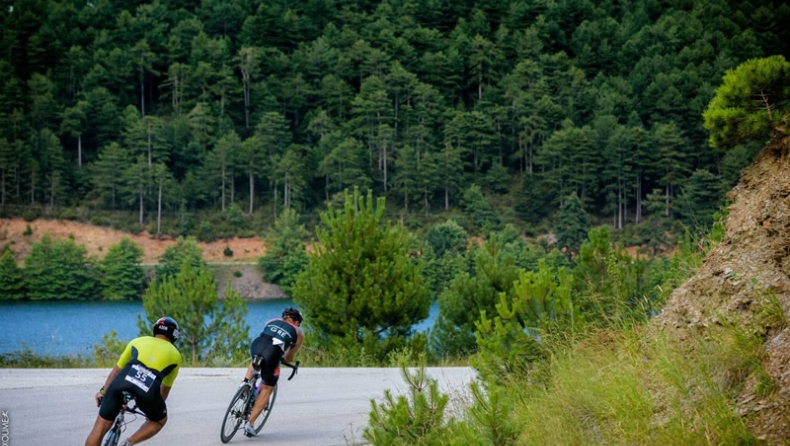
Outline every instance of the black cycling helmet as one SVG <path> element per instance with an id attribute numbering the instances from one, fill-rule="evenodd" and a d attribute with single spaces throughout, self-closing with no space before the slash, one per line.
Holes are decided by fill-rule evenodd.
<path id="1" fill-rule="evenodd" d="M 283 311 L 282 316 L 284 319 L 287 315 L 289 317 L 296 322 L 302 323 L 301 322 L 303 321 L 303 317 L 300 311 L 297 309 L 293 307 L 288 307 L 290 308 L 287 308 Z"/>
<path id="2" fill-rule="evenodd" d="M 153 326 L 153 336 L 159 335 L 163 335 L 167 337 L 173 345 L 178 340 L 180 336 L 179 325 L 173 318 L 169 317 L 162 317 L 158 320 L 157 320 Z"/>

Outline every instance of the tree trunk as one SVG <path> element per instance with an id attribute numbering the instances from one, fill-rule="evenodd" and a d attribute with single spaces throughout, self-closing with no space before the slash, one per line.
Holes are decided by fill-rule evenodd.
<path id="1" fill-rule="evenodd" d="M 635 224 L 639 224 L 641 220 L 641 174 L 637 173 L 636 190 L 636 195 Z"/>
<path id="2" fill-rule="evenodd" d="M 140 83 L 140 87 L 141 109 L 141 114 L 144 118 L 145 114 L 145 100 L 144 77 L 144 70 L 141 66 Z M 144 64 L 144 57 L 141 57 L 141 60 Z"/>
<path id="3" fill-rule="evenodd" d="M 249 174 L 249 209 L 248 211 L 251 216 L 253 212 L 254 187 L 254 176 L 252 171 L 250 171 Z"/>
<path id="4" fill-rule="evenodd" d="M 139 190 L 139 224 L 142 225 L 143 223 L 144 212 L 143 199 L 143 190 L 142 186 Z"/>
<path id="5" fill-rule="evenodd" d="M 160 235 L 161 225 L 161 211 L 162 203 L 163 187 L 161 182 L 160 181 L 158 193 L 157 216 L 157 239 L 158 239 Z"/>
<path id="6" fill-rule="evenodd" d="M 221 170 L 221 210 L 224 211 L 225 209 L 225 168 L 224 163 Z"/>

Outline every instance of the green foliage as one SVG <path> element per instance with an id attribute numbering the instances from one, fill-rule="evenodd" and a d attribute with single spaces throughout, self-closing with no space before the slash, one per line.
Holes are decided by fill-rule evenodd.
<path id="1" fill-rule="evenodd" d="M 25 259 L 24 274 L 27 279 L 28 298 L 36 300 L 83 299 L 94 299 L 99 297 L 99 278 L 95 259 L 88 257 L 86 247 L 76 244 L 73 239 L 61 240 L 52 240 L 49 234 L 45 234 L 39 242 L 32 244 L 30 253 Z"/>
<path id="2" fill-rule="evenodd" d="M 240 207 L 235 203 L 231 203 L 228 207 L 224 213 L 224 217 L 228 223 L 237 229 L 237 230 L 246 228 L 248 223 L 243 214 Z"/>
<path id="3" fill-rule="evenodd" d="M 580 295 L 577 303 L 584 314 L 588 315 L 588 320 L 606 321 L 616 323 L 635 319 L 641 321 L 650 318 L 653 310 L 664 303 L 651 293 L 655 291 L 647 286 L 647 262 L 643 259 L 635 259 L 611 241 L 611 232 L 608 226 L 600 226 L 589 231 L 588 239 L 581 247 L 574 273 L 578 285 L 576 289 Z"/>
<path id="4" fill-rule="evenodd" d="M 649 218 L 638 226 L 639 233 L 646 241 L 647 246 L 653 256 L 657 256 L 669 250 L 673 244 L 670 237 L 674 224 L 668 213 L 666 204 L 667 198 L 662 190 L 656 188 L 645 198 L 645 207 L 651 214 Z"/>
<path id="5" fill-rule="evenodd" d="M 47 369 L 70 368 L 80 368 L 91 367 L 92 365 L 89 359 L 79 354 L 75 355 L 62 356 L 42 355 L 36 353 L 28 346 L 24 346 L 21 350 L 9 353 L 0 354 L 0 368 L 36 368 Z"/>
<path id="6" fill-rule="evenodd" d="M 563 268 L 555 270 L 540 260 L 538 272 L 520 270 L 518 280 L 514 283 L 512 292 L 499 294 L 499 300 L 490 318 L 485 311 L 480 312 L 480 317 L 475 323 L 478 354 L 473 358 L 473 363 L 482 376 L 492 381 L 500 381 L 513 374 L 523 377 L 536 361 L 545 358 L 547 353 L 540 339 L 552 333 L 572 332 L 584 319 L 584 315 L 580 312 L 572 294 L 573 286 L 573 277 Z"/>
<path id="7" fill-rule="evenodd" d="M 135 300 L 141 298 L 145 273 L 140 264 L 144 253 L 142 249 L 129 238 L 124 237 L 117 243 L 110 246 L 106 255 L 99 263 L 99 270 L 102 274 L 101 278 L 102 292 L 105 300 Z"/>
<path id="8" fill-rule="evenodd" d="M 481 247 L 470 251 L 467 256 L 474 261 L 474 269 L 472 273 L 465 271 L 453 279 L 449 286 L 439 297 L 439 314 L 434 324 L 434 329 L 431 333 L 432 347 L 440 357 L 468 354 L 476 349 L 475 338 L 475 323 L 483 311 L 493 315 L 501 293 L 513 295 L 513 284 L 519 276 L 519 269 L 516 265 L 514 256 L 504 252 L 502 242 L 495 236 L 483 243 Z"/>
<path id="9" fill-rule="evenodd" d="M 381 224 L 385 209 L 383 197 L 374 203 L 371 191 L 364 197 L 355 189 L 353 193 L 346 192 L 343 210 L 337 210 L 330 204 L 327 211 L 321 214 L 323 226 L 316 229 L 318 241 L 315 252 L 309 255 L 307 268 L 297 276 L 293 291 L 294 300 L 305 310 L 305 322 L 311 345 L 340 344 L 352 349 L 364 348 L 381 362 L 390 351 L 403 347 L 410 342 L 420 342 L 420 337 L 412 337 L 411 327 L 417 322 L 427 317 L 431 301 L 430 294 L 417 265 L 411 261 L 408 249 L 408 233 L 404 228 Z"/>
<path id="10" fill-rule="evenodd" d="M 474 439 L 471 444 L 515 444 L 520 428 L 514 415 L 514 396 L 511 389 L 489 382 L 484 388 L 480 383 L 474 382 L 471 386 L 473 397 L 473 403 L 469 411 L 474 424 L 470 423 L 461 426 L 461 430 L 465 436 Z"/>
<path id="11" fill-rule="evenodd" d="M 226 257 L 232 257 L 234 253 L 232 249 L 228 246 L 226 246 L 223 251 L 223 255 Z"/>
<path id="12" fill-rule="evenodd" d="M 577 195 L 574 193 L 568 196 L 560 209 L 557 217 L 558 221 L 556 227 L 556 231 L 555 235 L 557 240 L 556 244 L 560 249 L 565 250 L 566 254 L 571 257 L 577 253 L 587 236 L 587 232 L 591 225 L 591 219 L 588 213 L 585 211 L 581 201 Z"/>
<path id="13" fill-rule="evenodd" d="M 224 301 L 220 304 L 217 295 L 217 287 L 212 274 L 204 268 L 195 269 L 189 259 L 184 257 L 184 262 L 176 276 L 166 275 L 154 280 L 145 292 L 143 299 L 143 308 L 145 312 L 145 319 L 138 315 L 138 327 L 141 335 L 150 335 L 152 323 L 162 316 L 171 316 L 179 323 L 182 333 L 179 343 L 188 345 L 192 366 L 212 357 L 230 358 L 248 349 L 248 327 L 244 318 L 247 312 L 246 303 L 232 287 L 227 288 Z"/>
<path id="14" fill-rule="evenodd" d="M 297 275 L 304 270 L 308 263 L 304 240 L 308 237 L 308 233 L 303 224 L 299 224 L 299 214 L 294 210 L 288 207 L 278 218 L 266 239 L 266 251 L 258 260 L 258 266 L 267 282 L 280 285 L 286 293 L 290 294 Z"/>
<path id="15" fill-rule="evenodd" d="M 178 274 L 181 269 L 184 262 L 188 262 L 193 268 L 199 270 L 205 268 L 205 263 L 202 258 L 202 251 L 197 245 L 195 239 L 179 237 L 174 245 L 169 245 L 159 259 L 159 263 L 156 267 L 156 277 L 162 280 L 167 277 L 172 277 Z"/>
<path id="16" fill-rule="evenodd" d="M 124 341 L 117 338 L 117 330 L 112 330 L 108 333 L 102 335 L 102 340 L 100 343 L 93 346 L 93 359 L 95 367 L 110 367 L 114 366 L 121 355 L 125 347 L 129 340 Z"/>
<path id="17" fill-rule="evenodd" d="M 427 232 L 425 238 L 432 248 L 437 257 L 443 257 L 447 253 L 464 253 L 469 242 L 469 235 L 464 229 L 453 220 L 449 219 L 443 223 L 432 227 Z"/>
<path id="18" fill-rule="evenodd" d="M 790 117 L 790 65 L 781 54 L 761 59 L 750 59 L 724 75 L 723 84 L 719 87 L 704 114 L 704 126 L 710 133 L 710 146 L 726 149 L 753 139 L 764 141 L 775 135 L 787 133 L 787 122 Z"/>
<path id="19" fill-rule="evenodd" d="M 438 380 L 428 377 L 425 358 L 423 355 L 418 366 L 414 371 L 409 370 L 405 364 L 400 365 L 402 375 L 408 386 L 408 394 L 395 397 L 390 390 L 385 390 L 383 404 L 371 399 L 372 409 L 370 413 L 369 423 L 362 436 L 373 445 L 444 445 L 448 435 L 453 432 L 454 420 L 445 421 L 445 410 L 449 401 L 449 396 L 441 393 L 438 389 Z"/>
<path id="20" fill-rule="evenodd" d="M 721 157 L 708 151 L 699 121 L 706 104 L 716 95 L 708 113 L 723 120 L 723 139 L 743 139 L 741 133 L 755 131 L 762 147 L 766 132 L 783 132 L 787 87 L 768 80 L 786 76 L 786 62 L 777 54 L 784 54 L 790 7 L 750 2 L 720 2 L 711 6 L 701 0 L 620 7 L 612 1 L 533 4 L 506 1 L 498 5 L 428 1 L 402 8 L 376 2 L 333 8 L 320 1 L 294 0 L 288 8 L 206 4 L 192 7 L 166 0 L 144 9 L 128 3 L 108 6 L 52 0 L 35 7 L 30 15 L 8 12 L 2 17 L 8 33 L 0 61 L 3 84 L 0 102 L 0 201 L 3 213 L 32 220 L 40 216 L 102 220 L 118 229 L 210 241 L 250 233 L 285 207 L 296 207 L 310 219 L 334 195 L 354 185 L 396 199 L 411 229 L 428 228 L 440 210 L 476 235 L 485 235 L 511 221 L 531 236 L 549 233 L 559 204 L 574 189 L 595 219 L 613 217 L 617 228 L 643 219 L 642 200 L 657 187 L 665 190 L 668 208 L 695 169 L 708 170 L 721 185 L 718 196 L 722 198 L 753 149 Z M 716 92 L 710 82 L 746 60 L 734 82 Z M 491 210 L 477 202 L 462 197 L 474 182 Z M 741 108 L 749 119 L 728 121 L 728 112 Z M 768 96 L 755 110 L 749 96 L 762 91 Z M 119 211 L 125 218 L 93 217 L 103 211 Z M 89 203 L 91 215 L 74 210 Z M 469 215 L 450 214 L 460 207 Z"/>
<path id="21" fill-rule="evenodd" d="M 499 229 L 501 225 L 498 217 L 482 192 L 481 188 L 477 185 L 471 185 L 464 193 L 461 202 L 464 209 L 471 217 L 474 228 L 479 233 L 486 234 Z"/>
<path id="22" fill-rule="evenodd" d="M 22 269 L 18 266 L 13 252 L 6 247 L 0 259 L 0 300 L 18 300 L 25 297 L 25 283 Z"/>
<path id="23" fill-rule="evenodd" d="M 676 202 L 676 208 L 686 226 L 699 233 L 705 233 L 713 222 L 714 213 L 723 205 L 718 178 L 706 170 L 698 169 L 684 182 Z"/>

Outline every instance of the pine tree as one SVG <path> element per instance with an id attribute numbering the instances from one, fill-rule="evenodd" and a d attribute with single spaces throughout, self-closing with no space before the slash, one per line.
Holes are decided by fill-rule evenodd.
<path id="1" fill-rule="evenodd" d="M 226 289 L 224 301 L 220 304 L 217 293 L 217 287 L 212 273 L 203 267 L 195 268 L 186 258 L 176 276 L 157 277 L 146 291 L 143 300 L 145 319 L 138 314 L 138 327 L 141 335 L 149 334 L 151 324 L 161 316 L 172 316 L 179 324 L 182 332 L 181 341 L 188 346 L 192 366 L 197 365 L 199 360 L 205 360 L 209 358 L 228 359 L 246 355 L 249 328 L 245 321 L 247 310 L 245 302 L 231 286 Z"/>
<path id="2" fill-rule="evenodd" d="M 32 245 L 30 254 L 25 258 L 24 273 L 28 281 L 28 297 L 33 300 L 90 299 L 99 297 L 99 281 L 94 258 L 88 257 L 85 246 L 76 244 L 73 239 L 53 241 L 49 234 L 45 234 L 39 242 Z"/>
<path id="3" fill-rule="evenodd" d="M 142 293 L 145 274 L 140 264 L 143 254 L 143 250 L 129 238 L 124 237 L 117 243 L 110 246 L 106 255 L 99 263 L 99 269 L 102 274 L 101 281 L 103 298 L 107 300 L 132 300 L 139 299 Z"/>
<path id="4" fill-rule="evenodd" d="M 346 191 L 343 210 L 335 210 L 332 205 L 320 216 L 324 225 L 316 229 L 318 240 L 315 253 L 310 255 L 307 269 L 297 277 L 293 292 L 294 300 L 305 310 L 306 318 L 313 341 L 325 340 L 338 343 L 357 352 L 362 348 L 375 358 L 382 360 L 391 350 L 407 346 L 412 336 L 411 327 L 417 322 L 427 317 L 431 301 L 431 296 L 416 264 L 410 258 L 407 241 L 409 234 L 404 228 L 382 223 L 385 210 L 384 198 L 380 198 L 374 203 L 371 191 L 364 198 L 356 188 L 353 193 Z"/>
<path id="5" fill-rule="evenodd" d="M 438 300 L 439 314 L 434 324 L 434 329 L 431 334 L 432 347 L 440 356 L 452 356 L 473 352 L 476 348 L 475 337 L 476 323 L 482 312 L 493 315 L 501 293 L 512 295 L 514 282 L 518 277 L 519 269 L 515 263 L 515 258 L 504 251 L 502 243 L 498 236 L 493 236 L 480 247 L 469 252 L 467 258 L 473 259 L 474 263 L 473 271 L 460 273 L 451 281 L 447 289 L 440 295 Z"/>
<path id="6" fill-rule="evenodd" d="M 5 300 L 17 300 L 25 297 L 25 284 L 22 269 L 18 266 L 14 255 L 12 251 L 6 247 L 0 260 L 0 301 Z"/>
<path id="7" fill-rule="evenodd" d="M 267 282 L 276 284 L 282 287 L 289 296 L 296 277 L 306 267 L 308 262 L 304 240 L 308 237 L 308 233 L 303 224 L 299 224 L 299 215 L 292 209 L 286 208 L 276 221 L 274 227 L 267 236 L 265 254 L 258 259 L 258 266 Z"/>
<path id="8" fill-rule="evenodd" d="M 582 244 L 587 237 L 587 233 L 591 225 L 591 220 L 590 216 L 584 209 L 581 201 L 577 195 L 573 192 L 565 201 L 558 214 L 558 220 L 556 228 L 556 243 L 559 248 L 564 250 L 567 256 L 572 257 L 578 252 Z"/>
<path id="9" fill-rule="evenodd" d="M 723 83 L 716 91 L 716 95 L 711 101 L 704 114 L 705 126 L 710 132 L 710 143 L 712 147 L 730 148 L 742 142 L 752 139 L 765 140 L 774 135 L 787 134 L 787 123 L 790 118 L 790 64 L 780 55 L 759 59 L 751 59 L 732 70 L 728 70 L 723 79 Z"/>

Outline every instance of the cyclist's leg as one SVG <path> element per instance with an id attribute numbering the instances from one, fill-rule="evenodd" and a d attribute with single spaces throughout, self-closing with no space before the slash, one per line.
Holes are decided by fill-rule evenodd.
<path id="1" fill-rule="evenodd" d="M 260 387 L 258 396 L 256 398 L 250 417 L 249 421 L 251 425 L 254 425 L 258 417 L 264 409 L 269 400 L 272 391 L 274 387 L 262 383 Z"/>
<path id="2" fill-rule="evenodd" d="M 249 421 L 251 425 L 254 425 L 257 418 L 264 409 L 269 400 L 272 391 L 279 377 L 279 362 L 282 356 L 282 351 L 278 346 L 270 345 L 264 350 L 263 355 L 265 359 L 265 363 L 261 370 L 261 376 L 262 382 L 252 410 Z"/>
<path id="3" fill-rule="evenodd" d="M 159 385 L 155 385 L 146 393 L 137 392 L 137 406 L 146 416 L 146 420 L 136 432 L 128 438 L 132 444 L 137 444 L 154 436 L 163 428 L 167 421 L 167 411 L 166 404 L 161 395 Z"/>
<path id="4" fill-rule="evenodd" d="M 101 416 L 97 416 L 94 426 L 92 430 L 86 440 L 85 446 L 99 446 L 102 440 L 106 434 L 112 426 L 114 420 L 104 420 Z"/>
<path id="5" fill-rule="evenodd" d="M 123 404 L 123 395 L 122 382 L 117 375 L 107 389 L 104 397 L 101 402 L 99 412 L 92 430 L 85 442 L 85 446 L 98 446 L 111 427 Z"/>
<path id="6" fill-rule="evenodd" d="M 146 420 L 141 426 L 134 434 L 129 437 L 129 441 L 134 445 L 142 442 L 154 436 L 163 428 L 167 421 L 167 417 L 157 421 Z"/>

